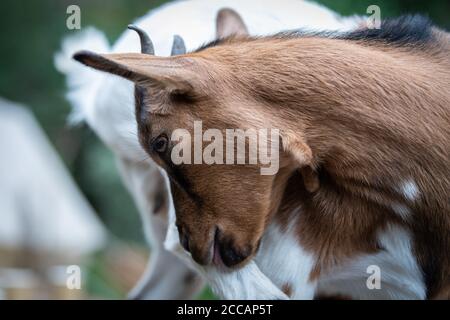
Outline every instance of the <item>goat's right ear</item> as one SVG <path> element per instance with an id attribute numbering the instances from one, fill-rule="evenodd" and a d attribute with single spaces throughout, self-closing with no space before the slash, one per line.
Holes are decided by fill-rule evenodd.
<path id="1" fill-rule="evenodd" d="M 188 60 L 180 58 L 168 57 L 158 57 L 146 54 L 138 53 L 110 54 L 98 54 L 88 51 L 81 51 L 74 54 L 73 58 L 78 61 L 86 65 L 95 69 L 117 75 L 141 85 L 149 84 L 158 86 L 169 91 L 186 92 L 190 91 L 195 87 L 194 83 L 198 77 L 198 73 L 194 72 L 192 67 L 193 63 L 192 59 Z"/>
<path id="2" fill-rule="evenodd" d="M 237 12 L 232 9 L 224 8 L 219 11 L 216 18 L 216 36 L 218 39 L 223 38 L 234 35 L 242 36 L 249 35 L 248 30 L 241 16 Z"/>

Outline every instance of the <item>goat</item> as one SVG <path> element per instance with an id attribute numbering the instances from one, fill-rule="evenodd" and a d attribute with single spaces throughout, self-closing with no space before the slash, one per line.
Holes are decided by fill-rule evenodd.
<path id="1" fill-rule="evenodd" d="M 356 298 L 379 297 L 429 299 L 448 297 L 450 286 L 450 205 L 448 194 L 450 187 L 450 89 L 450 36 L 420 16 L 405 16 L 397 19 L 384 21 L 379 30 L 362 28 L 346 33 L 329 33 L 287 32 L 265 37 L 233 36 L 211 43 L 185 55 L 167 58 L 141 53 L 104 54 L 82 51 L 75 54 L 74 59 L 90 67 L 120 76 L 135 83 L 135 99 L 139 141 L 146 152 L 166 172 L 176 214 L 176 224 L 182 246 L 198 264 L 210 270 L 238 272 L 256 260 L 263 273 L 290 297 L 313 297 L 317 294 L 334 293 Z M 270 176 L 260 175 L 261 164 L 234 165 L 174 163 L 172 149 L 180 143 L 191 145 L 185 138 L 177 143 L 168 137 L 179 127 L 191 135 L 194 121 L 201 119 L 204 127 L 224 131 L 228 128 L 280 128 L 280 171 Z M 380 291 L 372 291 L 360 274 L 374 266 L 383 270 Z"/>
<path id="2" fill-rule="evenodd" d="M 126 31 L 111 50 L 103 34 L 91 28 L 74 37 L 66 39 L 63 45 L 63 51 L 56 56 L 55 62 L 58 69 L 67 75 L 69 89 L 68 98 L 74 107 L 73 121 L 86 120 L 89 125 L 114 152 L 124 181 L 137 205 L 143 221 L 146 235 L 153 248 L 148 269 L 142 279 L 129 296 L 136 298 L 192 298 L 203 285 L 202 279 L 172 254 L 162 247 L 168 229 L 165 247 L 184 256 L 183 250 L 179 246 L 178 236 L 174 223 L 174 214 L 171 202 L 167 200 L 162 176 L 153 161 L 141 161 L 147 157 L 138 144 L 134 115 L 133 87 L 127 81 L 83 68 L 68 59 L 77 49 L 86 48 L 102 52 L 120 52 L 126 50 L 138 50 L 138 42 L 136 36 Z M 150 33 L 155 51 L 161 55 L 170 55 L 172 48 L 172 36 L 179 33 L 185 41 L 188 49 L 193 49 L 214 38 L 215 23 L 217 27 L 217 36 L 222 38 L 245 29 L 236 17 L 225 10 L 220 11 L 216 24 L 214 19 L 220 8 L 227 7 L 235 9 L 245 18 L 249 32 L 255 35 L 263 35 L 283 30 L 304 27 L 315 30 L 330 29 L 350 30 L 357 24 L 356 19 L 343 19 L 326 8 L 305 1 L 285 0 L 280 2 L 266 1 L 215 1 L 197 0 L 171 3 L 148 14 L 135 23 Z M 217 272 L 203 272 L 217 294 L 225 298 L 274 298 L 285 297 L 260 271 L 257 266 L 253 264 L 237 273 L 229 273 L 226 280 L 218 280 Z M 192 264 L 188 256 L 185 260 L 187 264 Z"/>

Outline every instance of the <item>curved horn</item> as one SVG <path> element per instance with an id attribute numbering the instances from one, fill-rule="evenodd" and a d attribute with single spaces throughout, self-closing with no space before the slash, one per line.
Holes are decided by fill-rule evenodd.
<path id="1" fill-rule="evenodd" d="M 137 32 L 139 36 L 141 44 L 141 52 L 145 54 L 155 55 L 154 54 L 154 48 L 153 44 L 151 40 L 145 31 L 138 27 L 132 24 L 128 25 L 128 29 L 133 30 Z"/>
<path id="2" fill-rule="evenodd" d="M 171 52 L 171 56 L 185 54 L 186 52 L 186 47 L 183 38 L 182 38 L 178 35 L 174 35 L 173 43 Z"/>

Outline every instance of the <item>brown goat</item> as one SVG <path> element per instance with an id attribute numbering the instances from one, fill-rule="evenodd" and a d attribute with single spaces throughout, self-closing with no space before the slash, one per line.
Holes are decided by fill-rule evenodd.
<path id="1" fill-rule="evenodd" d="M 298 245 L 315 256 L 315 266 L 309 275 L 311 281 L 358 255 L 380 252 L 384 249 L 376 236 L 391 225 L 399 226 L 411 234 L 412 251 L 421 270 L 427 298 L 443 297 L 450 284 L 450 120 L 450 52 L 449 35 L 432 26 L 421 16 L 383 22 L 381 30 L 359 30 L 345 35 L 289 33 L 260 38 L 237 36 L 214 42 L 192 53 L 176 57 L 164 58 L 135 53 L 102 55 L 86 52 L 76 53 L 75 58 L 86 65 L 124 77 L 136 83 L 136 114 L 140 141 L 144 149 L 169 175 L 181 241 L 197 263 L 205 265 L 212 263 L 240 267 L 255 255 L 267 226 L 273 222 L 286 227 L 297 207 L 302 211 L 296 218 Z M 241 165 L 173 164 L 169 153 L 175 144 L 167 139 L 176 128 L 183 128 L 192 133 L 195 120 L 202 120 L 204 128 L 216 128 L 224 132 L 226 128 L 280 128 L 280 170 L 273 176 L 260 175 L 260 165 Z"/>

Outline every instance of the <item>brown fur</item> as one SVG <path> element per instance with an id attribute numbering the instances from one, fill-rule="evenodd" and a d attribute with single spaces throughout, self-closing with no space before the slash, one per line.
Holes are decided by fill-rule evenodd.
<path id="1" fill-rule="evenodd" d="M 229 266 L 243 264 L 254 255 L 267 224 L 271 222 L 286 223 L 293 208 L 302 207 L 298 230 L 299 243 L 318 257 L 312 278 L 359 253 L 370 253 L 381 249 L 375 237 L 389 223 L 399 224 L 412 231 L 415 253 L 424 273 L 428 298 L 438 297 L 450 283 L 450 203 L 448 193 L 450 186 L 450 60 L 448 35 L 433 29 L 433 41 L 412 46 L 396 46 L 381 42 L 354 41 L 313 36 L 302 37 L 230 38 L 218 45 L 176 58 L 158 58 L 135 54 L 95 56 L 79 55 L 79 60 L 94 67 L 127 77 L 145 89 L 144 99 L 137 105 L 137 114 L 148 114 L 148 120 L 137 116 L 141 143 L 151 156 L 169 173 L 180 235 L 196 261 L 203 264 L 211 262 L 214 242 L 220 242 L 222 258 L 228 254 Z M 258 166 L 185 165 L 173 167 L 167 154 L 158 154 L 151 150 L 152 139 L 162 134 L 169 135 L 176 128 L 192 129 L 193 120 L 202 119 L 204 128 L 281 128 L 282 149 L 280 170 L 276 176 L 260 176 Z M 410 178 L 417 184 L 421 196 L 415 201 L 406 200 L 397 190 L 399 183 Z M 394 201 L 407 205 L 413 213 L 410 220 L 402 220 L 389 206 Z"/>
<path id="2" fill-rule="evenodd" d="M 292 286 L 288 283 L 287 283 L 283 285 L 282 289 L 283 293 L 284 293 L 289 297 L 293 296 L 292 295 Z"/>

